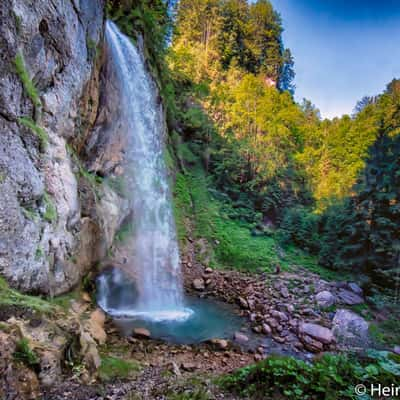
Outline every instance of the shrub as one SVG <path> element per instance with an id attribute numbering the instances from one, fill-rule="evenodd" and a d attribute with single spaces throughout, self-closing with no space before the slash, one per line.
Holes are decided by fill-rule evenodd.
<path id="1" fill-rule="evenodd" d="M 36 353 L 30 348 L 28 340 L 24 338 L 19 341 L 18 341 L 16 345 L 16 349 L 13 355 L 15 359 L 22 362 L 28 366 L 32 367 L 38 365 L 39 363 L 39 359 Z"/>
<path id="2" fill-rule="evenodd" d="M 399 358 L 386 352 L 370 351 L 363 358 L 359 358 L 342 355 L 326 355 L 312 363 L 308 363 L 291 357 L 272 356 L 256 364 L 240 369 L 229 375 L 222 378 L 219 383 L 228 390 L 255 399 L 271 399 L 282 398 L 294 400 L 323 399 L 356 399 L 357 397 L 354 391 L 354 385 L 363 383 L 367 385 L 374 383 L 379 383 L 383 386 L 390 386 L 400 375 L 400 369 Z"/>
<path id="3" fill-rule="evenodd" d="M 320 216 L 311 212 L 305 207 L 298 206 L 287 210 L 284 216 L 279 232 L 279 240 L 285 244 L 292 243 L 298 246 L 314 253 L 318 252 L 320 248 L 319 231 Z"/>

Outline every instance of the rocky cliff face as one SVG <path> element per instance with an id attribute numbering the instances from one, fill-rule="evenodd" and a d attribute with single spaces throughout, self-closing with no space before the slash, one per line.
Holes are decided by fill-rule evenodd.
<path id="1" fill-rule="evenodd" d="M 55 295 L 66 291 L 75 285 L 93 262 L 103 257 L 123 217 L 124 201 L 110 188 L 100 184 L 95 173 L 87 171 L 88 150 L 95 122 L 99 120 L 99 94 L 104 28 L 104 0 L 3 0 L 0 5 L 0 204 L 0 273 L 14 286 L 22 290 Z M 97 133 L 95 142 L 103 143 L 98 150 L 106 154 L 115 153 L 108 141 L 99 139 Z"/>

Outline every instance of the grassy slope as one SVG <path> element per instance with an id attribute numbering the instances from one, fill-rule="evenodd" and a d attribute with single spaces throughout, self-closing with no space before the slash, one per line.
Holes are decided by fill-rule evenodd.
<path id="1" fill-rule="evenodd" d="M 229 218 L 227 214 L 230 206 L 212 197 L 208 189 L 209 183 L 203 169 L 199 164 L 184 173 L 178 173 L 174 190 L 175 200 L 175 210 L 179 240 L 183 241 L 186 235 L 186 227 L 185 220 L 191 219 L 195 227 L 193 232 L 196 239 L 205 238 L 209 244 L 210 262 L 211 267 L 231 267 L 236 269 L 252 271 L 261 270 L 268 272 L 273 271 L 278 263 L 283 270 L 290 270 L 297 266 L 302 266 L 321 274 L 326 278 L 334 279 L 334 274 L 329 271 L 322 270 L 318 265 L 316 259 L 293 247 L 289 247 L 283 251 L 279 249 L 279 245 L 273 236 L 252 236 L 250 224 Z"/>

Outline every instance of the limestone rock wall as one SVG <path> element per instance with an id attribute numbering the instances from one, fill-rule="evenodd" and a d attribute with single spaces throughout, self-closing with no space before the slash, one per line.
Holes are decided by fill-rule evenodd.
<path id="1" fill-rule="evenodd" d="M 86 167 L 87 147 L 98 111 L 104 30 L 104 0 L 1 0 L 0 8 L 0 273 L 13 286 L 21 290 L 54 295 L 67 291 L 76 284 L 95 261 L 103 257 L 123 217 L 124 201 L 107 186 L 90 187 Z M 26 74 L 17 73 L 16 62 L 18 58 Z M 29 87 L 30 79 L 37 94 L 38 99 Z M 40 140 L 40 135 L 44 133 L 47 138 Z M 108 239 L 104 241 L 106 230 Z"/>

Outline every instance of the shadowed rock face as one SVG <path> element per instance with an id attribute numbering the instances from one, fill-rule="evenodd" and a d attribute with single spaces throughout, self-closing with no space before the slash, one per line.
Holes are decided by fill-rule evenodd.
<path id="1" fill-rule="evenodd" d="M 83 256 L 94 246 L 86 234 L 86 249 L 80 239 L 82 226 L 87 227 L 87 221 L 82 221 L 76 167 L 66 148 L 66 144 L 77 136 L 85 122 L 80 118 L 81 100 L 90 82 L 95 76 L 96 48 L 102 40 L 104 25 L 103 0 L 78 1 L 46 0 L 5 0 L 0 2 L 0 47 L 1 51 L 0 74 L 0 272 L 14 286 L 25 291 L 57 294 L 68 290 L 77 283 L 92 258 Z M 32 79 L 40 98 L 41 105 L 35 105 L 24 89 L 20 78 L 15 71 L 14 61 L 17 54 L 22 54 L 25 61 L 25 68 Z M 19 122 L 20 117 L 32 118 L 48 135 L 48 146 L 40 152 L 40 143 L 34 133 Z M 89 234 L 94 234 L 95 228 Z"/>

